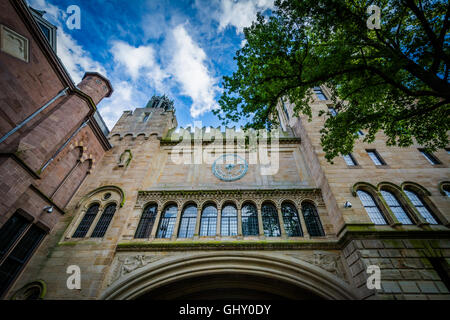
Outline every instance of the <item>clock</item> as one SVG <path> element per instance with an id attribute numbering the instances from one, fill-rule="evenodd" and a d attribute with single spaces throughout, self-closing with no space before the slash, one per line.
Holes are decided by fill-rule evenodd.
<path id="1" fill-rule="evenodd" d="M 247 161 L 243 158 L 235 154 L 224 154 L 214 161 L 212 168 L 213 174 L 218 178 L 224 181 L 234 181 L 239 179 L 243 177 L 246 173 L 248 169 L 248 165 Z"/>

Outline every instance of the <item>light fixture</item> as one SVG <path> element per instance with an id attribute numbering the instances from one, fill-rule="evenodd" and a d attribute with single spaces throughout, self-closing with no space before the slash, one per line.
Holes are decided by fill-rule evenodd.
<path id="1" fill-rule="evenodd" d="M 351 208 L 352 206 L 352 204 L 348 201 L 346 201 L 344 205 L 344 208 Z"/>
<path id="2" fill-rule="evenodd" d="M 42 209 L 48 213 L 52 213 L 53 211 L 53 206 L 47 206 Z"/>

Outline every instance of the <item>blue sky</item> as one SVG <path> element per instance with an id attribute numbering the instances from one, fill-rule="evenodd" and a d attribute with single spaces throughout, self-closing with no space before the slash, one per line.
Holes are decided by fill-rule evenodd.
<path id="1" fill-rule="evenodd" d="M 179 126 L 186 127 L 200 120 L 203 126 L 218 127 L 221 123 L 210 110 L 218 107 L 217 101 L 221 93 L 221 80 L 223 75 L 230 75 L 235 69 L 234 54 L 243 44 L 243 27 L 249 26 L 258 12 L 273 9 L 273 0 L 192 0 L 188 1 L 152 0 L 27 0 L 32 7 L 48 12 L 44 17 L 57 26 L 58 55 L 75 82 L 79 83 L 85 71 L 96 71 L 105 75 L 111 82 L 115 90 L 111 97 L 103 100 L 98 106 L 101 114 L 111 129 L 124 110 L 132 110 L 137 107 L 144 107 L 153 94 L 165 94 L 175 101 L 176 113 Z M 69 15 L 66 11 L 70 5 L 77 5 L 81 12 L 81 28 L 70 30 L 65 23 Z"/>

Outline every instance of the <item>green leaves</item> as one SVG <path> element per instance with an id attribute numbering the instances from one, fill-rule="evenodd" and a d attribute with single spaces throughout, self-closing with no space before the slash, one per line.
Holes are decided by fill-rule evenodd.
<path id="1" fill-rule="evenodd" d="M 331 99 L 339 113 L 336 117 L 328 117 L 321 132 L 321 142 L 329 161 L 340 154 L 350 153 L 360 130 L 366 130 L 365 142 L 373 141 L 377 132 L 383 129 L 388 145 L 409 146 L 415 141 L 431 149 L 446 147 L 448 143 L 450 91 L 448 79 L 450 56 L 448 31 L 450 7 L 446 1 L 425 0 L 418 3 L 411 0 L 386 0 L 374 1 L 381 9 L 381 30 L 369 30 L 366 25 L 368 2 L 359 0 L 319 0 L 285 1 L 277 0 L 277 9 L 268 19 L 259 14 L 256 21 L 244 31 L 247 42 L 245 46 L 236 52 L 237 72 L 223 78 L 224 92 L 219 102 L 221 109 L 214 111 L 225 124 L 243 119 L 249 120 L 246 127 L 261 128 L 272 126 L 271 118 L 276 118 L 276 106 L 281 98 L 287 99 L 295 105 L 294 112 L 312 117 L 310 90 L 313 86 L 325 85 L 333 91 Z"/>

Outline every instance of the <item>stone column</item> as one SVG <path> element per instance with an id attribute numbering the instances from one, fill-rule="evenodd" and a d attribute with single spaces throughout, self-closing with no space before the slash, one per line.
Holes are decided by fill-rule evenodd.
<path id="1" fill-rule="evenodd" d="M 238 238 L 242 239 L 243 238 L 242 225 L 242 217 L 241 208 L 238 208 L 237 211 L 237 220 L 238 218 L 237 225 L 237 229 L 238 227 L 237 234 Z"/>
<path id="2" fill-rule="evenodd" d="M 197 208 L 197 213 L 196 224 L 194 232 L 194 239 L 199 239 L 199 234 L 201 218 L 201 209 Z"/>
<path id="3" fill-rule="evenodd" d="M 220 237 L 221 233 L 220 226 L 221 228 L 221 209 L 217 209 L 217 216 L 216 233 L 216 237 Z"/>
<path id="4" fill-rule="evenodd" d="M 162 210 L 161 210 L 158 205 L 157 213 L 154 224 L 152 228 L 152 230 L 150 235 L 150 239 L 155 239 L 157 232 L 159 224 L 161 217 Z"/>
<path id="5" fill-rule="evenodd" d="M 98 222 L 102 214 L 104 209 L 106 208 L 102 207 L 99 207 L 99 209 L 90 227 L 89 228 L 88 232 L 86 233 L 85 238 L 90 238 L 94 229 Z"/>
<path id="6" fill-rule="evenodd" d="M 178 205 L 177 207 L 177 212 L 176 221 L 174 227 L 173 234 L 172 232 L 171 240 L 175 240 L 177 239 L 178 231 L 179 226 L 181 218 L 181 213 L 182 215 L 181 209 Z"/>
<path id="7" fill-rule="evenodd" d="M 306 223 L 304 219 L 303 215 L 301 211 L 298 212 L 298 213 L 300 224 L 302 229 L 303 235 L 305 238 L 310 239 L 310 235 L 307 228 Z"/>
<path id="8" fill-rule="evenodd" d="M 258 221 L 259 235 L 262 238 L 266 237 L 264 235 L 263 223 L 262 220 L 261 207 L 259 206 L 258 205 L 257 210 Z"/>
<path id="9" fill-rule="evenodd" d="M 285 239 L 287 236 L 284 226 L 284 222 L 282 217 L 281 208 L 277 206 L 277 210 L 279 223 L 281 233 L 281 237 Z"/>

